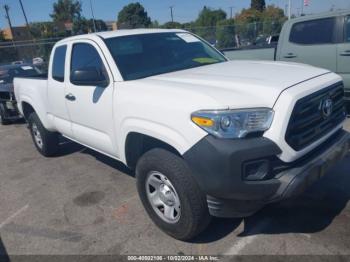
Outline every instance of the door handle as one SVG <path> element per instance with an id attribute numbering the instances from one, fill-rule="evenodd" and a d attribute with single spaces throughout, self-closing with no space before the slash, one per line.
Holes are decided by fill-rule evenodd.
<path id="1" fill-rule="evenodd" d="M 288 53 L 288 54 L 283 57 L 286 58 L 296 58 L 297 56 L 296 55 L 292 53 Z"/>
<path id="2" fill-rule="evenodd" d="M 342 53 L 340 53 L 340 56 L 350 56 L 350 50 L 347 50 Z"/>
<path id="3" fill-rule="evenodd" d="M 70 93 L 66 95 L 65 98 L 70 101 L 75 101 L 76 99 L 76 97 L 72 94 Z"/>

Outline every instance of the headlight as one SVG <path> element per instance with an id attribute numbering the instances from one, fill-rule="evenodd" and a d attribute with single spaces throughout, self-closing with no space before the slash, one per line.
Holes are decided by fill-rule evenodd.
<path id="1" fill-rule="evenodd" d="M 271 125 L 273 118 L 274 112 L 272 109 L 264 108 L 258 108 L 254 109 L 231 110 L 215 111 L 200 111 L 194 112 L 191 116 L 192 121 L 197 125 L 209 133 L 219 138 L 242 138 L 246 136 L 250 133 L 263 132 L 269 129 Z"/>

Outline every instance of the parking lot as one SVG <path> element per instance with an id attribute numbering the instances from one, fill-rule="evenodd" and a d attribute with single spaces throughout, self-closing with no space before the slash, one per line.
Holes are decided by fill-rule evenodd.
<path id="1" fill-rule="evenodd" d="M 348 202 L 350 195 L 350 155 L 334 168 L 319 182 L 299 198 L 285 202 L 268 206 L 253 216 L 245 219 L 214 219 L 209 229 L 191 242 L 183 242 L 175 240 L 161 232 L 150 220 L 143 209 L 137 195 L 133 174 L 120 163 L 73 143 L 65 142 L 57 157 L 46 159 L 35 150 L 28 131 L 23 123 L 0 126 L 0 253 L 12 255 L 27 254 L 133 254 L 151 255 L 166 254 L 222 255 L 227 254 L 312 254 L 323 255 L 327 254 L 350 255 L 350 206 Z M 350 131 L 350 120 L 346 127 Z"/>

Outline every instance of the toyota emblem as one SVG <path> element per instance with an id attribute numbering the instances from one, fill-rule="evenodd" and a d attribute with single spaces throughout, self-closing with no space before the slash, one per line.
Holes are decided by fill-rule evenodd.
<path id="1" fill-rule="evenodd" d="M 327 118 L 332 114 L 333 110 L 333 100 L 329 98 L 325 100 L 324 100 L 321 107 L 321 111 L 324 118 Z"/>

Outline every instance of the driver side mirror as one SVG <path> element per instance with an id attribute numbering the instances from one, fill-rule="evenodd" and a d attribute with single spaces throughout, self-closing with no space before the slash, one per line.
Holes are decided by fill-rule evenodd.
<path id="1" fill-rule="evenodd" d="M 107 78 L 103 72 L 94 67 L 86 67 L 81 69 L 73 70 L 71 73 L 70 78 L 70 82 L 75 85 L 86 86 L 92 86 L 107 87 L 109 83 L 108 79 Z"/>

